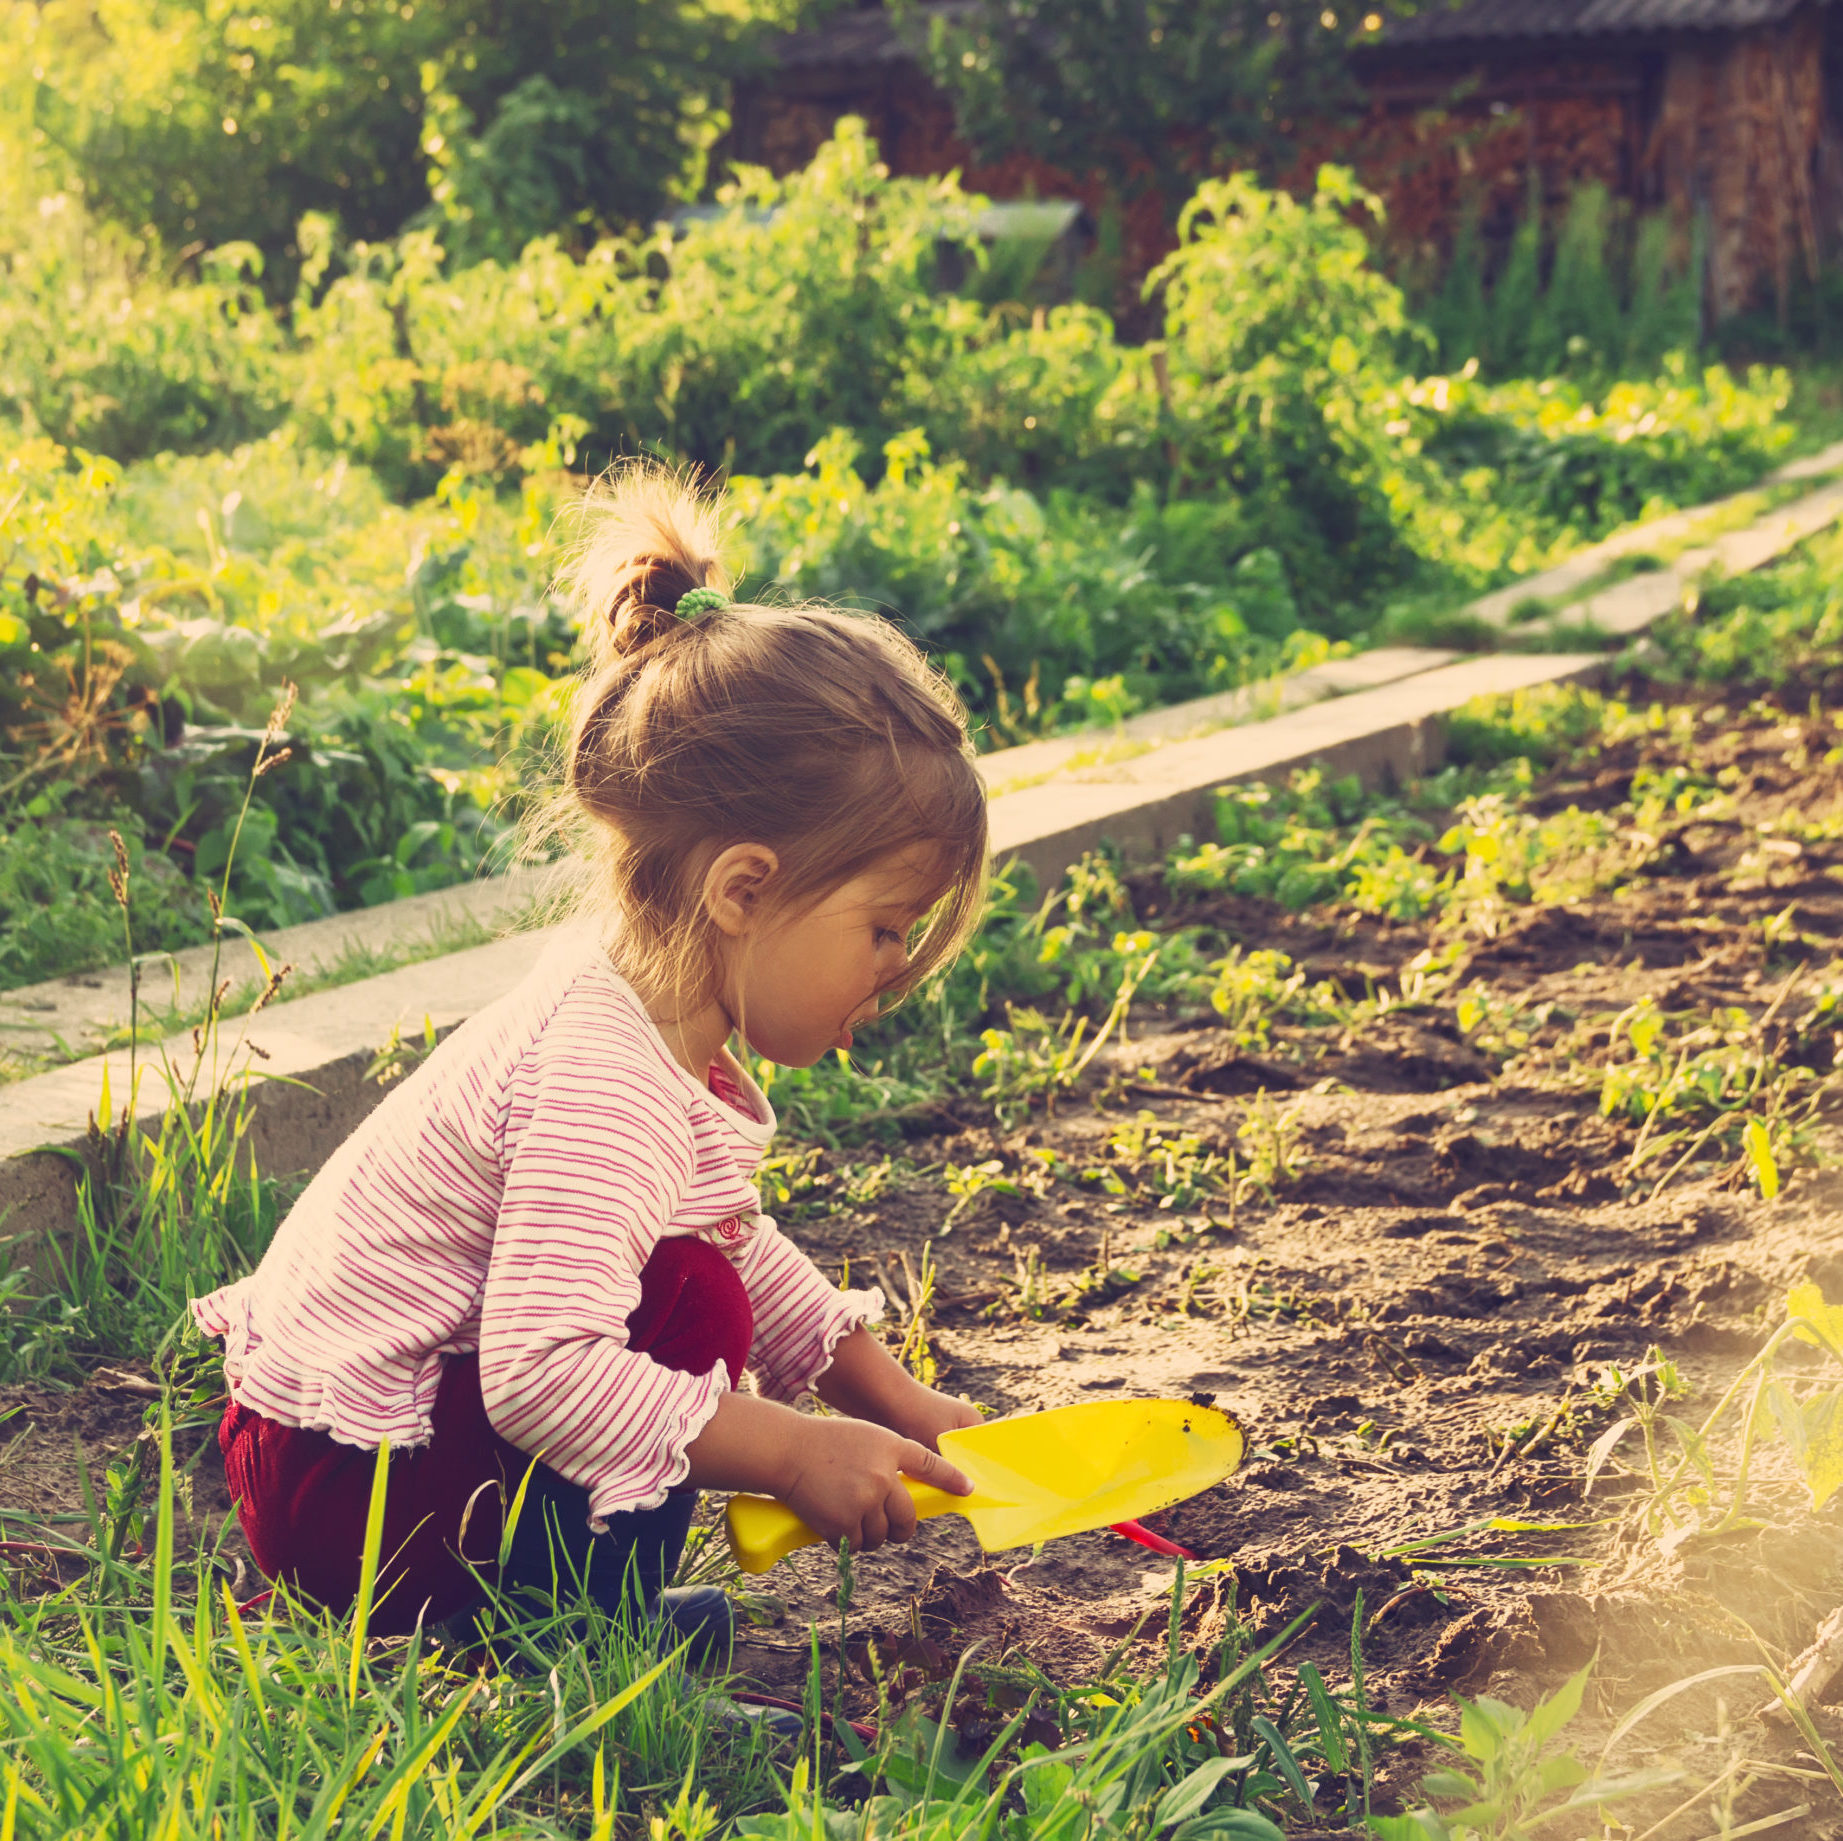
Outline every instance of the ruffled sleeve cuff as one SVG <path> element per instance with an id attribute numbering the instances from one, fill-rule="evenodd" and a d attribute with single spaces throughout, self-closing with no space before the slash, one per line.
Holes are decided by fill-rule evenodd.
<path id="1" fill-rule="evenodd" d="M 833 1362 L 838 1342 L 858 1327 L 880 1321 L 887 1306 L 882 1290 L 874 1288 L 846 1291 L 828 1290 L 823 1304 L 800 1327 L 800 1333 L 777 1338 L 771 1352 L 759 1352 L 756 1373 L 758 1391 L 767 1397 L 789 1404 L 809 1392 Z"/>
<path id="2" fill-rule="evenodd" d="M 189 1301 L 189 1310 L 200 1332 L 208 1337 L 222 1339 L 224 1346 L 224 1364 L 227 1387 L 233 1394 L 247 1372 L 250 1358 L 261 1342 L 251 1323 L 250 1278 L 245 1278 L 204 1297 Z"/>
<path id="3" fill-rule="evenodd" d="M 590 1529 L 597 1534 L 606 1533 L 610 1515 L 661 1506 L 670 1492 L 685 1482 L 690 1466 L 688 1450 L 713 1417 L 729 1391 L 727 1372 L 719 1362 L 707 1375 L 683 1375 L 686 1385 L 675 1392 L 660 1422 L 654 1449 L 656 1462 L 638 1470 L 631 1463 L 590 1482 Z"/>

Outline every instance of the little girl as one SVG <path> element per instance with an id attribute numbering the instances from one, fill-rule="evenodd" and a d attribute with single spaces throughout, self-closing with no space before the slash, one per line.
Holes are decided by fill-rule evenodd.
<path id="1" fill-rule="evenodd" d="M 916 648 L 879 620 L 819 606 L 776 608 L 731 602 L 716 561 L 716 513 L 669 475 L 636 467 L 590 499 L 591 533 L 568 578 L 584 618 L 590 662 L 576 700 L 566 790 L 594 844 L 594 919 L 560 935 L 517 990 L 472 1018 L 372 1114 L 305 1190 L 253 1275 L 192 1304 L 200 1328 L 223 1339 L 231 1400 L 219 1431 L 227 1478 L 258 1566 L 337 1611 L 354 1601 L 378 1443 L 390 1445 L 376 1631 L 401 1632 L 472 1610 L 485 1582 L 545 1594 L 574 1578 L 611 1611 L 638 1602 L 688 1633 L 723 1638 L 728 1605 L 718 1593 L 664 1595 L 702 1487 L 778 1496 L 826 1539 L 864 1552 L 915 1531 L 904 1474 L 964 1494 L 970 1485 L 935 1449 L 939 1432 L 977 1422 L 975 1410 L 910 1378 L 866 1327 L 883 1309 L 877 1292 L 840 1292 L 761 1212 L 751 1177 L 775 1127 L 771 1108 L 728 1044 L 792 1067 L 812 1064 L 959 950 L 978 914 L 986 849 L 985 803 L 958 701 Z M 504 1513 L 529 1472 L 527 1496 L 501 1567 Z M 810 1388 L 837 1416 L 802 1415 L 789 1404 Z"/>

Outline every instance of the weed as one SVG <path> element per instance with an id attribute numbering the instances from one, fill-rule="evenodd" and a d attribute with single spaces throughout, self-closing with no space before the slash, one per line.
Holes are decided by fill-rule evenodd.
<path id="1" fill-rule="evenodd" d="M 870 1833 L 897 1841 L 1096 1841 L 1119 1834 L 1166 1834 L 1190 1840 L 1279 1841 L 1279 1821 L 1356 1815 L 1365 1807 L 1373 1759 L 1389 1739 L 1422 1729 L 1374 1714 L 1363 1698 L 1360 1655 L 1352 1688 L 1339 1693 L 1308 1662 L 1284 1694 L 1270 1680 L 1267 1667 L 1311 1613 L 1257 1648 L 1229 1610 L 1213 1659 L 1214 1687 L 1203 1689 L 1203 1667 L 1181 1645 L 1187 1581 L 1181 1565 L 1170 1593 L 1164 1666 L 1150 1680 L 1135 1682 L 1118 1671 L 1123 1642 L 1086 1681 L 1059 1687 L 1029 1664 L 975 1665 L 967 1651 L 938 1690 L 944 1714 L 935 1718 L 919 1699 L 880 1723 L 875 1748 L 854 1744 L 849 1726 L 834 1728 L 854 1759 L 846 1776 L 861 1807 L 849 1814 L 824 1793 L 808 1760 L 795 1767 L 781 1812 L 738 1823 L 738 1841 L 809 1841 L 812 1834 Z M 980 1683 L 1003 1724 L 978 1730 L 944 1711 L 964 1706 L 970 1681 Z"/>
<path id="2" fill-rule="evenodd" d="M 1109 1162 L 1083 1172 L 1083 1179 L 1116 1196 L 1141 1195 L 1156 1197 L 1160 1210 L 1187 1209 L 1222 1193 L 1230 1182 L 1229 1161 L 1223 1154 L 1206 1149 L 1199 1134 L 1192 1132 L 1166 1133 L 1154 1112 L 1141 1110 L 1132 1121 L 1116 1125 L 1109 1137 Z"/>
<path id="3" fill-rule="evenodd" d="M 1600 1397 L 1620 1415 L 1597 1438 L 1587 1454 L 1584 1488 L 1591 1488 L 1613 1463 L 1620 1446 L 1634 1430 L 1640 1434 L 1644 1456 L 1640 1497 L 1630 1512 L 1633 1520 L 1667 1552 L 1693 1540 L 1752 1525 L 1746 1514 L 1752 1453 L 1763 1430 L 1776 1429 L 1805 1479 L 1815 1511 L 1843 1485 L 1843 1378 L 1812 1382 L 1792 1380 L 1780 1372 L 1779 1352 L 1791 1343 L 1817 1347 L 1843 1366 L 1843 1307 L 1828 1305 L 1816 1284 L 1804 1283 L 1787 1293 L 1785 1319 L 1698 1423 L 1665 1410 L 1688 1393 L 1673 1363 L 1654 1348 L 1630 1374 L 1610 1365 L 1597 1384 Z M 1739 1444 L 1730 1469 L 1722 1464 L 1716 1436 L 1737 1415 Z"/>
<path id="4" fill-rule="evenodd" d="M 1557 1820 L 1593 1819 L 1606 1803 L 1677 1781 L 1675 1772 L 1646 1772 L 1618 1778 L 1593 1776 L 1574 1752 L 1558 1748 L 1561 1734 L 1579 1710 L 1591 1669 L 1589 1664 L 1527 1712 L 1485 1695 L 1472 1702 L 1455 1696 L 1461 1713 L 1460 1734 L 1447 1742 L 1455 1763 L 1421 1778 L 1423 1795 L 1463 1805 L 1442 1815 L 1429 1806 L 1400 1817 L 1369 1816 L 1369 1827 L 1384 1841 L 1526 1841 L 1536 1828 Z"/>
<path id="5" fill-rule="evenodd" d="M 1002 1160 L 994 1158 L 975 1165 L 962 1166 L 950 1162 L 945 1165 L 943 1179 L 948 1191 L 955 1199 L 937 1232 L 946 1235 L 958 1220 L 980 1197 L 989 1193 L 1018 1196 L 1024 1193 L 1020 1183 L 1008 1175 Z"/>
<path id="6" fill-rule="evenodd" d="M 543 1667 L 492 1682 L 460 1672 L 422 1635 L 389 1647 L 369 1644 L 363 1611 L 349 1627 L 304 1609 L 278 1587 L 260 1614 L 238 1610 L 206 1550 L 197 1557 L 194 1595 L 176 1544 L 178 1481 L 169 1427 L 149 1440 L 154 1487 L 149 1550 L 140 1560 L 89 1549 L 92 1574 L 107 1585 L 87 1607 L 69 1592 L 9 1603 L 0 1656 L 13 1688 L 0 1712 L 0 1801 L 9 1834 L 33 1841 L 71 1834 L 327 1833 L 334 1823 L 373 1833 L 549 1832 L 539 1810 L 601 1837 L 694 1777 L 723 1816 L 759 1803 L 771 1786 L 765 1753 L 751 1734 L 726 1731 L 715 1718 L 723 1682 L 692 1692 L 681 1660 L 656 1660 L 645 1637 L 602 1625 L 596 1643 L 546 1655 L 536 1632 Z M 366 1565 L 376 1575 L 376 1522 Z"/>
<path id="7" fill-rule="evenodd" d="M 924 1244 L 919 1273 L 911 1273 L 911 1289 L 908 1318 L 902 1342 L 897 1353 L 897 1360 L 925 1386 L 932 1386 L 938 1377 L 938 1366 L 929 1348 L 928 1334 L 938 1275 L 933 1260 L 932 1246 Z M 905 1272 L 909 1269 L 905 1258 Z"/>
<path id="8" fill-rule="evenodd" d="M 1272 1032 L 1277 1023 L 1317 1024 L 1345 1020 L 1352 1009 L 1338 987 L 1325 980 L 1308 986 L 1304 970 L 1283 952 L 1266 949 L 1246 951 L 1238 946 L 1212 968 L 1216 979 L 1209 999 L 1239 1049 L 1264 1053 L 1272 1047 Z"/>
<path id="9" fill-rule="evenodd" d="M 1100 1025 L 1091 1029 L 1088 1018 L 1069 1011 L 1054 1023 L 1034 1008 L 1007 1007 L 1007 1028 L 989 1028 L 980 1035 L 984 1046 L 973 1065 L 973 1074 L 984 1077 L 983 1096 L 990 1101 L 1001 1124 L 1010 1129 L 1028 1115 L 1034 1103 L 1043 1099 L 1052 1109 L 1056 1098 L 1074 1087 L 1123 1021 L 1140 985 L 1156 965 L 1160 949 L 1154 946 L 1126 958 L 1114 1002 Z"/>
<path id="10" fill-rule="evenodd" d="M 1831 1081 L 1796 1063 L 1787 1063 L 1768 1046 L 1774 1021 L 1796 980 L 1788 980 L 1759 1019 L 1735 1006 L 1702 1017 L 1666 1015 L 1648 998 L 1620 1013 L 1612 1022 L 1608 1058 L 1601 1079 L 1601 1113 L 1635 1119 L 1640 1126 L 1625 1166 L 1628 1176 L 1671 1157 L 1650 1193 L 1657 1195 L 1698 1158 L 1735 1157 L 1768 1199 L 1779 1189 L 1780 1170 L 1809 1144 L 1813 1122 Z"/>
<path id="11" fill-rule="evenodd" d="M 1304 1172 L 1310 1160 L 1302 1150 L 1300 1116 L 1304 1106 L 1297 1102 L 1282 1111 L 1264 1089 L 1244 1109 L 1236 1138 L 1242 1152 L 1242 1173 L 1238 1179 L 1240 1199 L 1257 1192 L 1271 1203 L 1280 1191 L 1296 1182 Z"/>

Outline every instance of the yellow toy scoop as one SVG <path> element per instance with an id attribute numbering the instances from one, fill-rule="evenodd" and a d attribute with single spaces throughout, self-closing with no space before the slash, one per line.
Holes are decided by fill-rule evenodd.
<path id="1" fill-rule="evenodd" d="M 1243 1452 L 1243 1433 L 1234 1419 L 1218 1409 L 1159 1399 L 1092 1401 L 943 1433 L 939 1448 L 974 1484 L 974 1494 L 962 1497 L 904 1478 L 921 1518 L 952 1512 L 966 1516 L 985 1551 L 999 1551 L 1134 1520 L 1209 1489 L 1237 1467 Z M 753 1575 L 820 1538 L 786 1506 L 772 1499 L 743 1495 L 730 1500 L 727 1521 L 730 1550 L 742 1570 Z"/>

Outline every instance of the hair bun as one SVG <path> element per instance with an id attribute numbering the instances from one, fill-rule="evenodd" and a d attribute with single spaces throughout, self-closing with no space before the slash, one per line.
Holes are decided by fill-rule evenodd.
<path id="1" fill-rule="evenodd" d="M 603 614 L 614 648 L 622 654 L 632 652 L 670 633 L 679 625 L 677 610 L 681 598 L 704 585 L 679 559 L 667 557 L 637 557 L 615 590 Z"/>
<path id="2" fill-rule="evenodd" d="M 651 462 L 635 462 L 606 477 L 586 496 L 582 510 L 587 534 L 562 579 L 584 615 L 585 634 L 592 656 L 605 660 L 632 654 L 680 630 L 677 608 L 682 597 L 702 588 L 727 589 L 716 558 L 718 525 L 715 509 L 690 480 Z"/>

